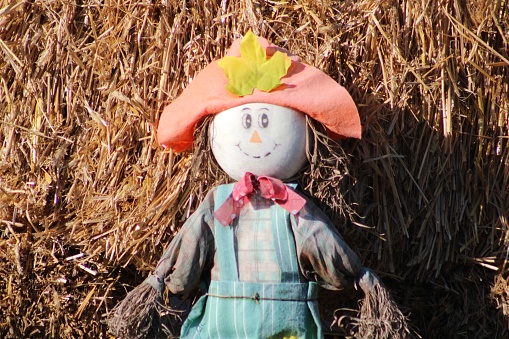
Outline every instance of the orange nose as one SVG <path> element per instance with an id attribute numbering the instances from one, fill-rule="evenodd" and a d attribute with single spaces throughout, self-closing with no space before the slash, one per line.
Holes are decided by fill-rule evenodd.
<path id="1" fill-rule="evenodd" d="M 250 140 L 251 143 L 262 143 L 262 141 L 259 135 L 256 130 L 255 130 L 252 135 L 251 139 Z"/>

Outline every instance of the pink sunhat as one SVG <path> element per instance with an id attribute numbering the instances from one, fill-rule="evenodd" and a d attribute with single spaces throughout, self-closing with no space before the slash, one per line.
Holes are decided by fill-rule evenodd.
<path id="1" fill-rule="evenodd" d="M 361 127 L 359 115 L 355 103 L 346 89 L 317 68 L 302 63 L 299 58 L 248 31 L 244 38 L 234 41 L 225 58 L 211 63 L 198 74 L 177 99 L 165 107 L 160 119 L 157 133 L 159 143 L 166 148 L 173 147 L 175 152 L 181 152 L 191 148 L 193 141 L 193 134 L 196 124 L 207 115 L 212 115 L 237 106 L 250 103 L 262 103 L 273 104 L 290 108 L 304 113 L 323 124 L 329 131 L 331 138 L 361 138 Z M 265 64 L 255 70 L 251 70 L 251 59 L 262 59 Z M 251 81 L 253 77 L 264 80 L 256 82 L 255 88 L 245 90 L 245 84 Z M 265 88 L 266 78 L 272 78 L 271 87 Z M 272 60 L 278 69 L 265 65 Z M 243 88 L 235 92 L 233 84 Z M 277 77 L 277 83 L 272 82 Z"/>

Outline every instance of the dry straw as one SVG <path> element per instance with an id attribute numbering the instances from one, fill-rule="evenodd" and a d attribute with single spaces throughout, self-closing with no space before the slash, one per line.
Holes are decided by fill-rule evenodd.
<path id="1" fill-rule="evenodd" d="M 345 197 L 359 216 L 354 223 L 337 224 L 347 240 L 368 266 L 376 269 L 406 313 L 416 334 L 426 338 L 502 338 L 508 335 L 509 293 L 508 255 L 509 181 L 508 117 L 509 105 L 509 4 L 508 0 L 296 1 L 227 0 L 181 1 L 64 1 L 60 0 L 20 1 L 0 0 L 0 225 L 0 338 L 45 337 L 106 337 L 104 314 L 151 270 L 160 254 L 211 183 L 190 181 L 192 155 L 175 155 L 157 148 L 155 129 L 160 112 L 208 62 L 222 56 L 228 46 L 250 28 L 329 74 L 348 89 L 358 104 L 364 128 L 363 141 L 341 144 L 351 156 L 349 170 L 357 180 Z M 345 308 L 358 306 L 335 293 L 323 311 L 341 320 L 341 331 L 355 334 L 355 320 L 344 326 Z"/>

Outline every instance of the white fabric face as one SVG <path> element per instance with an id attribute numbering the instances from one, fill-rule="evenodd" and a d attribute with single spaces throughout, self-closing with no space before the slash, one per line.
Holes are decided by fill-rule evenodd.
<path id="1" fill-rule="evenodd" d="M 288 108 L 270 104 L 258 103 L 252 103 L 239 106 L 223 111 L 215 116 L 210 128 L 211 148 L 216 160 L 222 169 L 233 179 L 238 180 L 248 171 L 258 176 L 271 176 L 282 180 L 293 176 L 303 167 L 307 160 L 306 155 L 306 123 L 304 114 Z"/>

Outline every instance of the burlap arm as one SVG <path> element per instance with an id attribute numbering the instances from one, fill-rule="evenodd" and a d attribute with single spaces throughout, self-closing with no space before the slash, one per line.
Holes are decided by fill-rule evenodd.
<path id="1" fill-rule="evenodd" d="M 308 279 L 316 282 L 324 288 L 332 290 L 339 290 L 354 283 L 356 278 L 361 273 L 362 267 L 361 263 L 358 257 L 346 243 L 327 216 L 315 205 L 309 199 L 301 212 L 295 216 L 291 216 L 291 221 L 294 232 L 299 262 L 302 274 Z"/>

